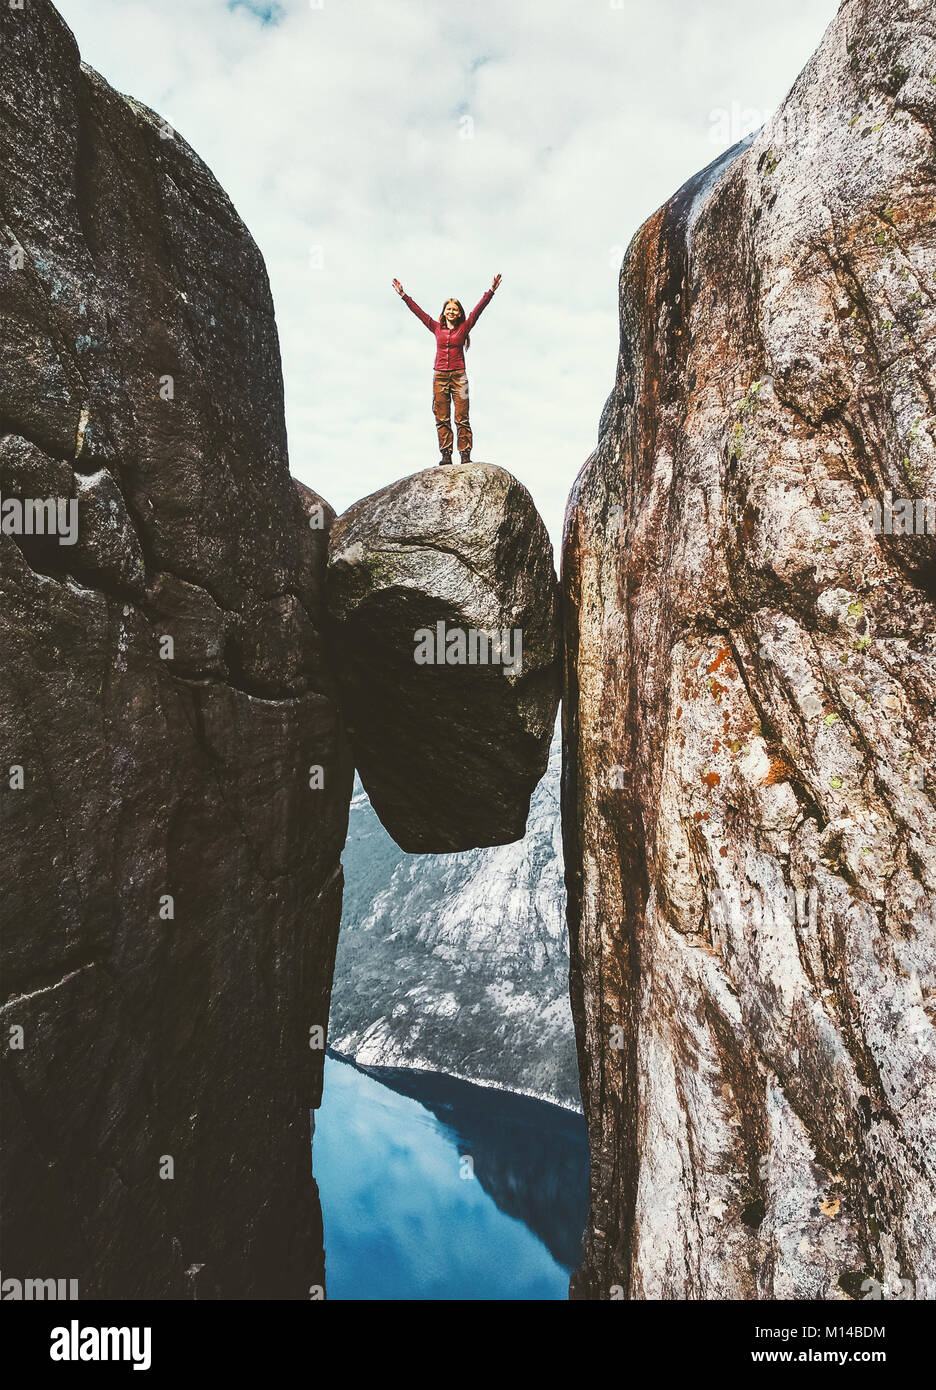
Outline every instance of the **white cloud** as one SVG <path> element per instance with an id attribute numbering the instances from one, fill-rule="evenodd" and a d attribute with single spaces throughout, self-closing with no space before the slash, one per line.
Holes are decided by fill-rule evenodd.
<path id="1" fill-rule="evenodd" d="M 357 498 L 438 458 L 430 402 L 433 339 L 390 290 L 394 275 L 434 317 L 449 294 L 472 306 L 499 271 L 504 284 L 476 328 L 468 358 L 476 457 L 510 468 L 530 489 L 556 541 L 570 484 L 595 442 L 600 412 L 612 384 L 617 354 L 617 275 L 621 251 L 642 221 L 715 153 L 711 115 L 716 108 L 775 109 L 835 14 L 834 0 L 789 0 L 782 6 L 752 8 L 746 0 L 628 0 L 616 9 L 606 0 L 478 0 L 456 7 L 439 0 L 326 0 L 319 10 L 300 0 L 273 4 L 194 0 L 59 0 L 85 59 L 112 83 L 167 116 L 210 166 L 256 238 L 269 269 L 281 337 L 292 470 L 342 510 Z M 322 246 L 322 269 L 310 268 L 310 247 Z M 474 121 L 473 139 L 460 138 L 465 115 Z"/>

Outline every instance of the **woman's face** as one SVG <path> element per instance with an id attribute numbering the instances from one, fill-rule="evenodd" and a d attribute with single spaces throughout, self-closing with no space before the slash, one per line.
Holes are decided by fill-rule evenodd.
<path id="1" fill-rule="evenodd" d="M 444 311 L 444 316 L 447 326 L 451 328 L 455 326 L 459 317 L 459 308 L 455 301 L 451 300 L 447 302 Z"/>

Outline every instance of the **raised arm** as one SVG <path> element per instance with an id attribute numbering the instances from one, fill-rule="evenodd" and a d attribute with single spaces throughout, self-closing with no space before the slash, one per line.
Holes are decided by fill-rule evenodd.
<path id="1" fill-rule="evenodd" d="M 484 294 L 479 302 L 467 317 L 466 324 L 466 332 L 470 332 L 481 313 L 493 297 L 493 290 L 488 290 Z"/>
<path id="2" fill-rule="evenodd" d="M 393 280 L 393 287 L 403 300 L 407 306 L 424 324 L 430 331 L 435 332 L 438 325 L 427 313 L 420 308 L 410 296 L 403 291 L 403 287 L 398 280 Z"/>
<path id="3" fill-rule="evenodd" d="M 490 289 L 486 291 L 479 302 L 467 317 L 466 324 L 466 332 L 470 332 L 475 323 L 483 310 L 491 300 L 500 282 L 501 278 L 499 273 L 495 277 Z"/>

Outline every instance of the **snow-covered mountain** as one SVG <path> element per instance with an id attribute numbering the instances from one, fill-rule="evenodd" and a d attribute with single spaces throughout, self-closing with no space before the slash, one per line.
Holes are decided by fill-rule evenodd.
<path id="1" fill-rule="evenodd" d="M 579 1107 L 578 1079 L 568 989 L 568 957 L 559 808 L 560 741 L 554 737 L 547 772 L 533 795 L 526 836 L 515 844 L 444 855 L 407 855 L 384 832 L 359 782 L 356 786 L 343 861 L 346 887 L 330 1014 L 329 1041 L 332 1048 L 364 1065 L 426 1068 Z"/>

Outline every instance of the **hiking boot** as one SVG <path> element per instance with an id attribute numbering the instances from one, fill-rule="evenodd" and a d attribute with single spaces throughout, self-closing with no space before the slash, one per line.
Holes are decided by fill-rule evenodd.
<path id="1" fill-rule="evenodd" d="M 452 450 L 448 450 L 442 452 L 439 462 L 439 465 L 451 465 L 452 461 Z"/>
<path id="2" fill-rule="evenodd" d="M 463 464 L 471 462 L 470 450 L 460 453 L 460 462 Z"/>

